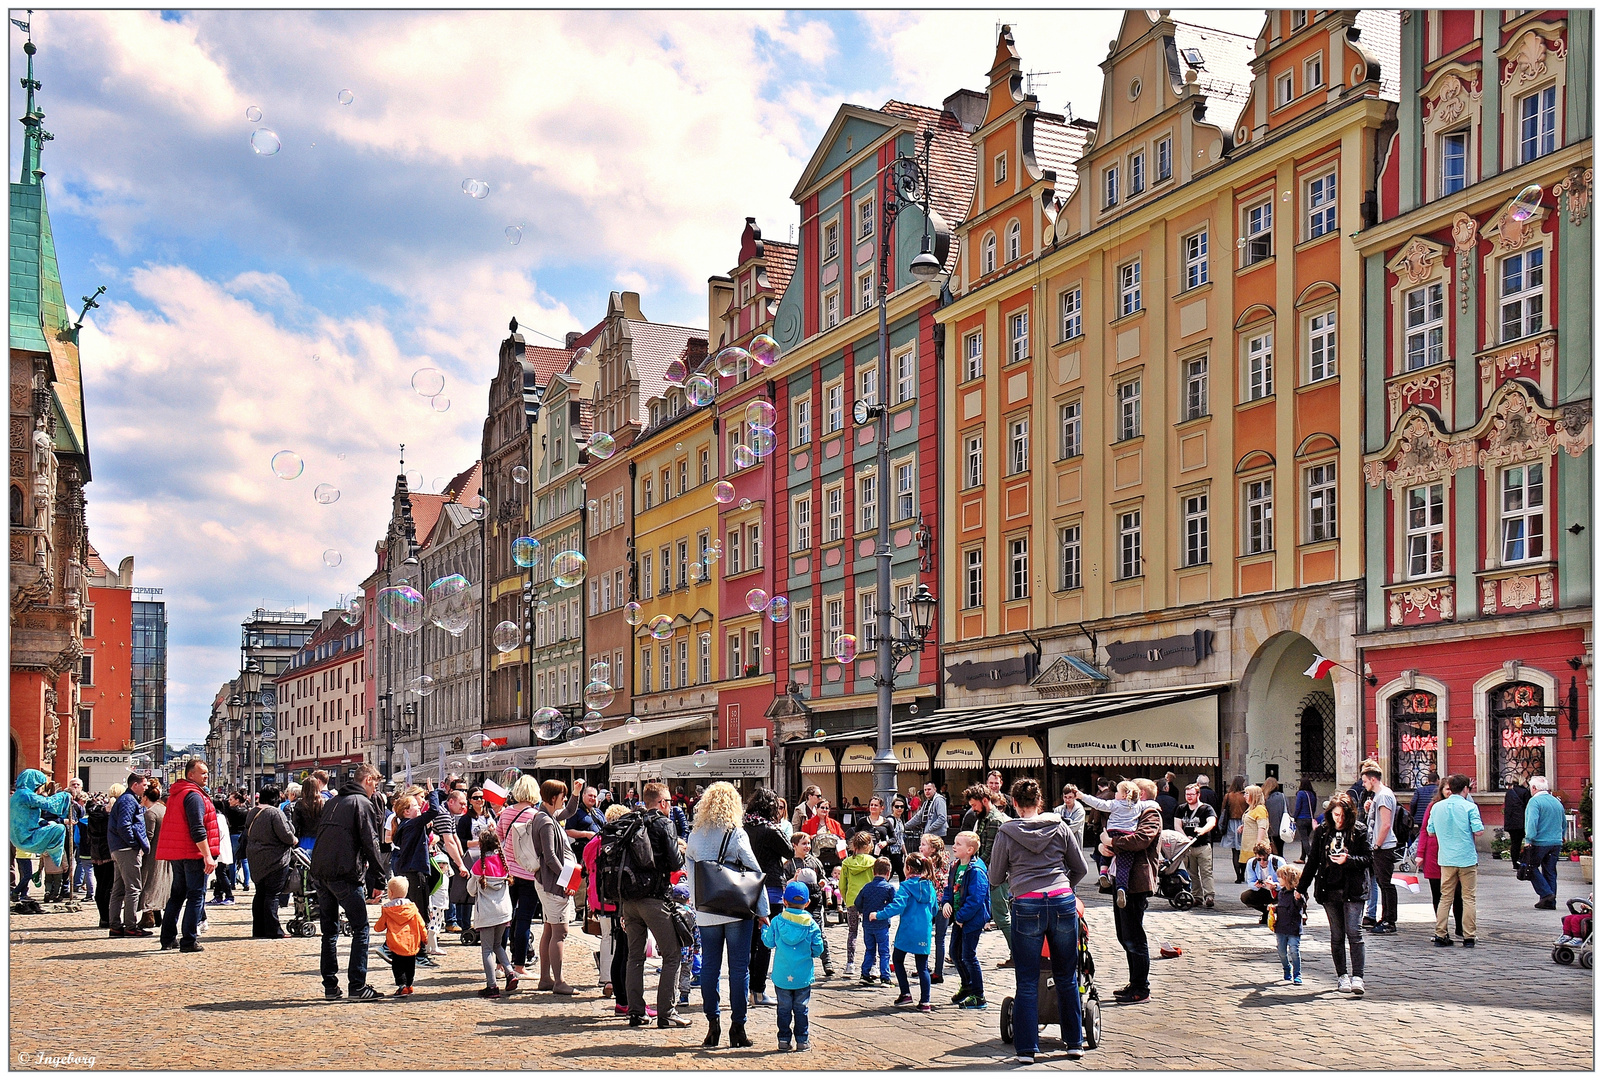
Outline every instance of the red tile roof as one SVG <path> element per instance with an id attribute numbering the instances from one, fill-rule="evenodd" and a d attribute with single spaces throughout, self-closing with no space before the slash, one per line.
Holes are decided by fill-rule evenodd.
<path id="1" fill-rule="evenodd" d="M 639 383 L 639 400 L 642 406 L 650 400 L 664 396 L 670 386 L 665 375 L 669 363 L 682 357 L 690 339 L 708 337 L 705 329 L 632 320 L 626 320 L 632 341 L 631 354 L 635 375 Z"/>
<path id="2" fill-rule="evenodd" d="M 420 551 L 427 547 L 436 522 L 443 506 L 450 500 L 446 495 L 409 493 L 408 497 L 412 510 L 415 534 L 418 540 Z"/>
<path id="3" fill-rule="evenodd" d="M 798 256 L 798 246 L 791 243 L 764 240 L 764 251 L 768 289 L 776 301 L 783 296 L 794 273 Z"/>
<path id="4" fill-rule="evenodd" d="M 532 366 L 535 372 L 537 384 L 542 387 L 548 386 L 551 378 L 566 371 L 576 350 L 572 349 L 525 345 L 525 358 Z"/>
<path id="5" fill-rule="evenodd" d="M 451 501 L 467 504 L 477 496 L 482 478 L 481 462 L 475 461 L 472 466 L 452 478 L 442 493 L 450 496 Z"/>
<path id="6" fill-rule="evenodd" d="M 879 111 L 914 121 L 917 129 L 915 144 L 922 151 L 924 130 L 933 126 L 935 137 L 930 148 L 931 206 L 953 229 L 962 222 L 973 203 L 976 174 L 977 152 L 969 136 L 953 114 L 942 109 L 891 100 Z M 955 269 L 958 246 L 954 243 L 948 258 L 948 269 Z"/>

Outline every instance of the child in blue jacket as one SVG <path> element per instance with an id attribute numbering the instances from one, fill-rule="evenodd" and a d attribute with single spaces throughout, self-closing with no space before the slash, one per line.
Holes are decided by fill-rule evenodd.
<path id="1" fill-rule="evenodd" d="M 762 943 L 773 950 L 771 973 L 777 997 L 778 1049 L 790 1051 L 793 1019 L 797 1052 L 809 1049 L 809 1002 L 814 973 L 813 959 L 823 955 L 823 936 L 821 930 L 808 911 L 811 895 L 807 885 L 793 881 L 786 885 L 783 895 L 785 909 L 761 930 Z"/>
<path id="2" fill-rule="evenodd" d="M 893 900 L 882 910 L 868 914 L 870 922 L 886 922 L 893 917 L 899 917 L 893 952 L 900 993 L 894 1004 L 899 1005 L 909 1004 L 913 1001 L 904 962 L 909 954 L 913 955 L 921 990 L 919 1009 L 924 1012 L 931 1011 L 929 957 L 933 943 L 933 923 L 936 904 L 935 890 L 926 877 L 930 869 L 929 861 L 917 854 L 906 856 L 904 867 L 906 879 Z"/>
<path id="3" fill-rule="evenodd" d="M 951 954 L 960 976 L 960 988 L 951 1000 L 961 1008 L 982 1009 L 987 1007 L 983 989 L 983 978 L 976 952 L 978 939 L 991 915 L 990 888 L 986 866 L 979 856 L 980 838 L 976 832 L 959 832 L 954 841 L 958 864 L 953 870 L 943 899 L 944 913 L 953 922 Z"/>
<path id="4" fill-rule="evenodd" d="M 893 868 L 889 858 L 881 857 L 874 862 L 874 877 L 859 890 L 854 901 L 854 907 L 862 917 L 864 948 L 861 977 L 864 984 L 872 984 L 875 980 L 873 970 L 877 953 L 879 970 L 878 981 L 884 985 L 890 985 L 890 928 L 888 923 L 872 921 L 870 915 L 883 910 L 896 896 L 897 889 L 889 880 Z"/>

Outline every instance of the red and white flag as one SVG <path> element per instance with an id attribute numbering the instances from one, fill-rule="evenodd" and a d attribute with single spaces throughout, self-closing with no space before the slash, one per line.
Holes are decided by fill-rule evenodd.
<path id="1" fill-rule="evenodd" d="M 1420 889 L 1420 875 L 1416 873 L 1393 873 L 1393 883 L 1407 889 L 1412 893 L 1418 893 Z"/>
<path id="2" fill-rule="evenodd" d="M 1307 677 L 1315 679 L 1322 679 L 1334 668 L 1338 666 L 1335 662 L 1315 653 L 1313 662 L 1304 673 Z"/>
<path id="3" fill-rule="evenodd" d="M 483 790 L 486 800 L 498 808 L 504 806 L 508 796 L 508 792 L 493 780 L 487 778 L 482 785 Z"/>

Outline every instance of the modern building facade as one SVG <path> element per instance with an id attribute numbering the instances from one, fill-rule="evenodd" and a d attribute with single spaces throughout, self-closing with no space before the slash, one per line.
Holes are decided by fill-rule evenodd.
<path id="1" fill-rule="evenodd" d="M 229 685 L 229 693 L 220 706 L 226 719 L 226 736 L 222 742 L 222 756 L 214 765 L 218 785 L 225 783 L 255 791 L 263 784 L 285 778 L 284 768 L 279 759 L 277 677 L 288 669 L 293 658 L 306 646 L 320 626 L 320 620 L 295 610 L 278 611 L 259 608 L 242 624 L 241 647 L 241 672 Z"/>
<path id="2" fill-rule="evenodd" d="M 1379 220 L 1355 238 L 1365 269 L 1365 631 L 1358 639 L 1368 683 L 1364 691 L 1364 739 L 1398 791 L 1416 787 L 1430 770 L 1468 774 L 1489 825 L 1501 822 L 1502 790 L 1522 777 L 1542 774 L 1573 808 L 1591 771 L 1593 387 L 1593 14 L 1589 11 L 1405 11 L 1402 26 L 1402 98 L 1379 186 Z"/>
<path id="3" fill-rule="evenodd" d="M 168 625 L 164 600 L 154 599 L 162 595 L 162 589 L 135 586 L 132 591 L 132 681 L 130 717 L 131 734 L 136 754 L 149 755 L 153 767 L 158 768 L 165 762 L 167 724 L 167 645 Z"/>

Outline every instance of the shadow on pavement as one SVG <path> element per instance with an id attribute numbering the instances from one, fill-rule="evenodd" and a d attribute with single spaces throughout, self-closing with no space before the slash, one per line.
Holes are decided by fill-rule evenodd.
<path id="1" fill-rule="evenodd" d="M 328 1006 L 332 1007 L 345 1003 L 346 999 L 336 1000 L 305 1000 L 295 1001 L 260 999 L 234 1001 L 198 1003 L 185 1006 L 186 1011 L 201 1011 L 226 1013 Z"/>

